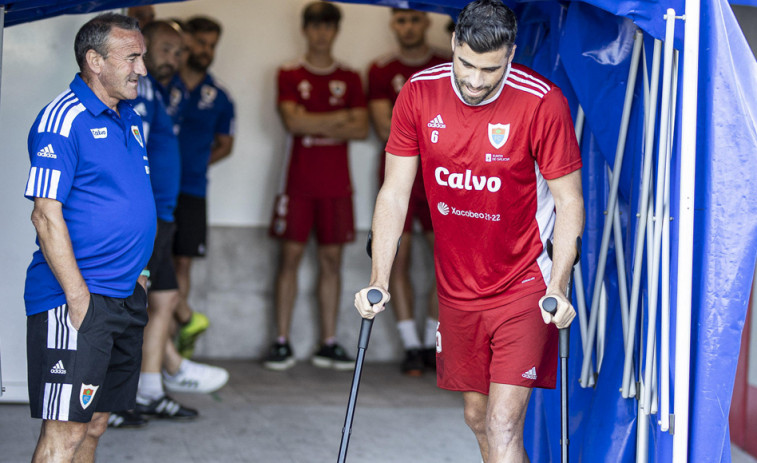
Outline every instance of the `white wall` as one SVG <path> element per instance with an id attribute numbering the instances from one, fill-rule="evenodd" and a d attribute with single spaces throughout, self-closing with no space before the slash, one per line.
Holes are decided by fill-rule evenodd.
<path id="1" fill-rule="evenodd" d="M 195 14 L 207 14 L 219 20 L 225 28 L 217 50 L 216 60 L 211 70 L 227 87 L 235 100 L 237 112 L 237 135 L 232 157 L 211 169 L 209 196 L 210 223 L 221 225 L 242 225 L 265 226 L 269 223 L 274 195 L 279 187 L 283 166 L 285 134 L 275 109 L 276 93 L 276 70 L 281 63 L 303 55 L 306 48 L 300 30 L 300 13 L 307 0 L 248 1 L 230 0 L 197 0 L 188 2 L 156 5 L 157 16 L 186 18 Z M 388 27 L 390 11 L 387 7 L 339 4 L 343 14 L 340 34 L 335 44 L 334 56 L 359 71 L 365 77 L 370 60 L 394 49 L 394 41 Z M 351 149 L 352 177 L 355 189 L 356 220 L 359 229 L 369 228 L 376 187 L 375 167 L 380 146 L 372 134 L 368 140 L 353 143 Z M 445 29 L 449 17 L 433 14 L 429 41 L 440 49 L 449 49 L 449 39 Z"/>
<path id="2" fill-rule="evenodd" d="M 157 5 L 158 17 L 186 18 L 195 14 L 210 14 L 223 24 L 224 32 L 212 70 L 227 87 L 235 100 L 237 109 L 237 137 L 232 157 L 212 169 L 209 195 L 211 224 L 258 227 L 267 225 L 282 169 L 284 133 L 275 110 L 275 78 L 278 65 L 304 53 L 304 42 L 300 33 L 300 11 L 306 0 L 247 1 L 243 0 L 196 0 L 189 2 Z M 39 110 L 67 86 L 76 71 L 72 42 L 76 31 L 91 15 L 55 18 L 7 28 L 4 33 L 0 106 L 0 156 L 3 161 L 0 177 L 2 232 L 0 243 L 0 301 L 0 351 L 2 355 L 2 378 L 7 390 L 2 400 L 26 400 L 25 327 L 23 292 L 25 271 L 35 246 L 33 229 L 29 220 L 32 204 L 22 197 L 29 164 L 26 143 L 29 128 Z M 385 7 L 339 4 L 343 12 L 342 30 L 335 46 L 335 56 L 365 74 L 368 63 L 375 57 L 393 49 L 394 43 L 388 28 L 389 10 Z M 375 169 L 379 146 L 374 136 L 368 140 L 353 144 L 351 155 L 357 224 L 360 229 L 368 229 L 376 190 Z M 432 14 L 433 27 L 428 39 L 438 48 L 447 49 L 449 41 L 445 28 L 448 17 Z"/>

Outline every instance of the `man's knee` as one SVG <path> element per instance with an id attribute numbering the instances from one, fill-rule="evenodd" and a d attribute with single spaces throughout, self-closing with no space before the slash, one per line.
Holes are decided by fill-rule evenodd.
<path id="1" fill-rule="evenodd" d="M 522 440 L 523 418 L 520 413 L 514 413 L 514 411 L 506 408 L 499 407 L 488 412 L 486 419 L 486 431 L 488 435 L 498 436 L 498 439 L 508 442 L 515 440 Z"/>
<path id="2" fill-rule="evenodd" d="M 338 275 L 341 270 L 341 246 L 328 246 L 319 250 L 319 264 L 321 273 L 327 275 Z"/>
<path id="3" fill-rule="evenodd" d="M 481 434 L 486 433 L 487 427 L 486 410 L 479 407 L 471 406 L 466 406 L 464 409 L 464 418 L 466 423 L 475 434 Z"/>
<path id="4" fill-rule="evenodd" d="M 94 413 L 92 420 L 88 424 L 86 430 L 86 436 L 89 438 L 99 439 L 105 432 L 107 430 L 109 413 Z"/>

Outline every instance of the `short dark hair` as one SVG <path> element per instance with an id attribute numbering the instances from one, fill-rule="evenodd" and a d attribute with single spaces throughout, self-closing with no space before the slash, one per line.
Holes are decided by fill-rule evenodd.
<path id="1" fill-rule="evenodd" d="M 136 19 L 116 13 L 106 13 L 97 16 L 83 25 L 76 34 L 74 48 L 76 60 L 80 70 L 84 71 L 86 66 L 86 55 L 89 50 L 94 50 L 103 57 L 107 57 L 108 51 L 108 46 L 107 42 L 111 32 L 114 27 L 126 30 L 134 30 L 139 31 L 139 25 Z"/>
<path id="2" fill-rule="evenodd" d="M 219 22 L 205 16 L 195 16 L 186 21 L 183 26 L 186 32 L 193 35 L 199 32 L 215 32 L 220 36 L 222 32 L 222 28 Z"/>
<path id="3" fill-rule="evenodd" d="M 333 24 L 338 27 L 341 19 L 341 13 L 340 9 L 331 3 L 321 1 L 317 1 L 308 4 L 303 10 L 302 15 L 302 27 L 303 29 L 309 25 L 314 24 L 319 24 L 323 23 L 328 24 Z"/>
<path id="4" fill-rule="evenodd" d="M 455 28 L 455 40 L 458 45 L 467 44 L 475 53 L 484 53 L 498 50 L 505 46 L 513 47 L 517 33 L 517 22 L 514 12 L 499 0 L 477 0 L 468 4 L 460 13 Z"/>
<path id="5" fill-rule="evenodd" d="M 173 26 L 171 22 L 160 20 L 156 20 L 149 23 L 142 28 L 142 33 L 146 42 L 148 43 L 153 39 L 156 34 L 163 33 L 173 34 L 181 38 L 180 32 Z"/>

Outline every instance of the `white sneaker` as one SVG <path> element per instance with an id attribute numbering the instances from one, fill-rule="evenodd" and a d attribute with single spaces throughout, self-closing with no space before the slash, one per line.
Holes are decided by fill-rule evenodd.
<path id="1" fill-rule="evenodd" d="M 163 381 L 165 389 L 174 392 L 207 393 L 213 392 L 219 389 L 225 385 L 229 378 L 229 374 L 227 370 L 219 367 L 199 363 L 184 359 L 182 362 L 179 372 L 174 376 L 169 375 L 164 369 L 163 374 Z"/>

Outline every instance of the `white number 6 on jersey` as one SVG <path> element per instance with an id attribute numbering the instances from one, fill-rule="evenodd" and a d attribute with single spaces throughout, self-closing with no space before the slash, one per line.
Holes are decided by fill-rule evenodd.
<path id="1" fill-rule="evenodd" d="M 437 143 L 439 138 L 439 134 L 438 130 L 434 130 L 431 134 L 431 139 L 432 143 Z"/>

